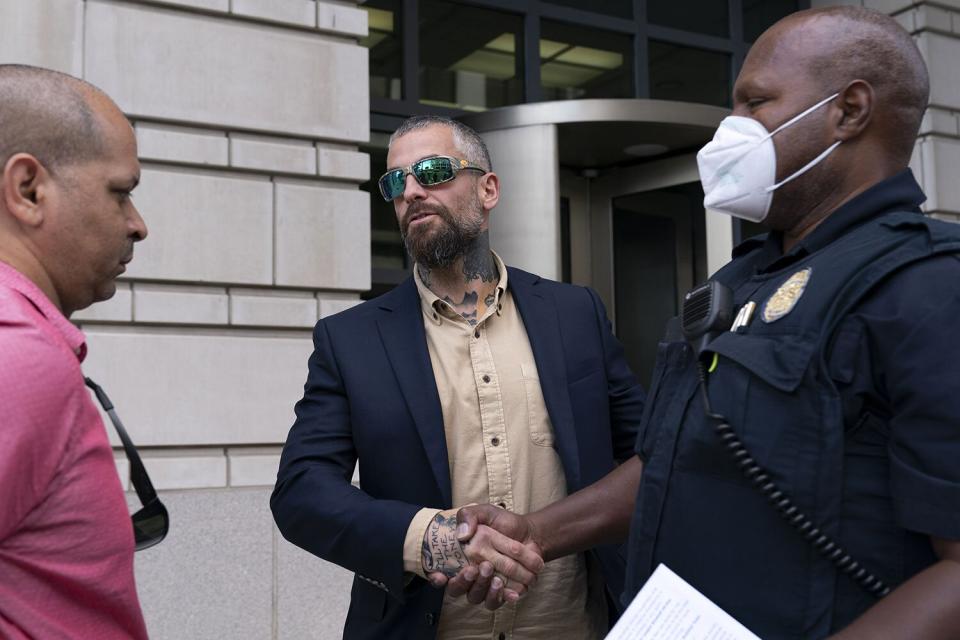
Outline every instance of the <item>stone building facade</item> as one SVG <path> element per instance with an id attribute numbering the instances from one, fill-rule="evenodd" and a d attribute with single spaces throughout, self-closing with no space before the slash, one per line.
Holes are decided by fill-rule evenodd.
<path id="1" fill-rule="evenodd" d="M 370 179 L 368 156 L 357 149 L 369 140 L 368 56 L 359 40 L 367 35 L 367 13 L 354 2 L 331 0 L 4 0 L 0 5 L 0 62 L 28 63 L 65 71 L 94 83 L 113 97 L 135 125 L 144 175 L 134 198 L 150 229 L 115 297 L 74 316 L 88 336 L 90 355 L 84 368 L 113 398 L 172 517 L 171 533 L 162 545 L 137 555 L 137 581 L 152 638 L 292 639 L 340 637 L 352 575 L 286 544 L 273 525 L 268 503 L 280 453 L 304 379 L 312 326 L 318 319 L 355 305 L 371 283 L 370 196 L 358 186 Z M 916 38 L 931 70 L 932 96 L 912 165 L 928 196 L 927 209 L 940 218 L 960 220 L 960 27 L 960 1 L 852 0 L 893 14 Z M 122 479 L 128 472 L 121 449 L 116 459 Z"/>

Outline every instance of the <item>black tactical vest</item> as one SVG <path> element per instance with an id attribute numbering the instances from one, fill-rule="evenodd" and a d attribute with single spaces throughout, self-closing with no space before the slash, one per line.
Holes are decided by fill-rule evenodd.
<path id="1" fill-rule="evenodd" d="M 846 444 L 840 396 L 825 367 L 837 324 L 881 282 L 912 263 L 935 255 L 960 252 L 960 226 L 897 211 L 872 218 L 821 249 L 777 272 L 758 273 L 759 247 L 734 260 L 713 277 L 734 290 L 735 310 L 752 300 L 758 305 L 749 325 L 713 339 L 706 348 L 718 355 L 716 369 L 708 375 L 708 391 L 713 410 L 725 416 L 757 461 L 805 513 L 826 533 L 838 538 L 843 515 L 841 505 Z M 630 535 L 626 605 L 661 561 L 764 639 L 806 639 L 828 636 L 836 617 L 850 618 L 871 604 L 869 599 L 838 600 L 836 570 L 792 529 L 741 472 L 704 415 L 692 350 L 681 340 L 661 342 L 636 452 L 646 461 Z M 871 565 L 870 569 L 894 588 L 904 577 Z"/>

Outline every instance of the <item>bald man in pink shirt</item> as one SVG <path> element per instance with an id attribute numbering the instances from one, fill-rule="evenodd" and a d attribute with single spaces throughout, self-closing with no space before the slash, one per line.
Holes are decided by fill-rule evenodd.
<path id="1" fill-rule="evenodd" d="M 104 426 L 85 386 L 80 366 L 86 354 L 85 335 L 67 320 L 73 312 L 115 294 L 115 280 L 132 258 L 134 243 L 146 237 L 147 227 L 129 198 L 140 177 L 134 133 L 125 117 L 106 95 L 83 81 L 56 72 L 17 65 L 0 65 L 0 380 L 0 639 L 146 639 L 146 631 L 135 587 L 133 571 L 134 538 L 130 517 Z"/>

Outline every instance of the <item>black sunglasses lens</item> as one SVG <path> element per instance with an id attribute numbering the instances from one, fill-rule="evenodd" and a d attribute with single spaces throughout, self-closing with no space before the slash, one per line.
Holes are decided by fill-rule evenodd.
<path id="1" fill-rule="evenodd" d="M 425 186 L 429 186 L 438 184 L 452 180 L 456 176 L 451 160 L 443 157 L 436 157 L 422 160 L 412 166 L 412 171 L 419 183 Z"/>
<path id="2" fill-rule="evenodd" d="M 386 201 L 391 201 L 403 194 L 405 182 L 405 176 L 402 169 L 397 169 L 384 174 L 380 179 L 378 184 L 382 195 Z"/>
<path id="3" fill-rule="evenodd" d="M 166 507 L 156 498 L 131 516 L 135 538 L 135 549 L 139 551 L 154 546 L 163 540 L 167 534 L 169 527 L 169 518 Z"/>

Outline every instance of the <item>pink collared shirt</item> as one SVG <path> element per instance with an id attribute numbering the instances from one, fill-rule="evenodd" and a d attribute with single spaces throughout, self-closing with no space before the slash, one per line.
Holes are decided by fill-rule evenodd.
<path id="1" fill-rule="evenodd" d="M 104 426 L 83 381 L 80 364 L 86 353 L 85 337 L 33 283 L 7 264 L 0 262 L 0 639 L 145 639 L 147 635 L 135 587 L 133 567 L 134 541 L 129 513 Z"/>

